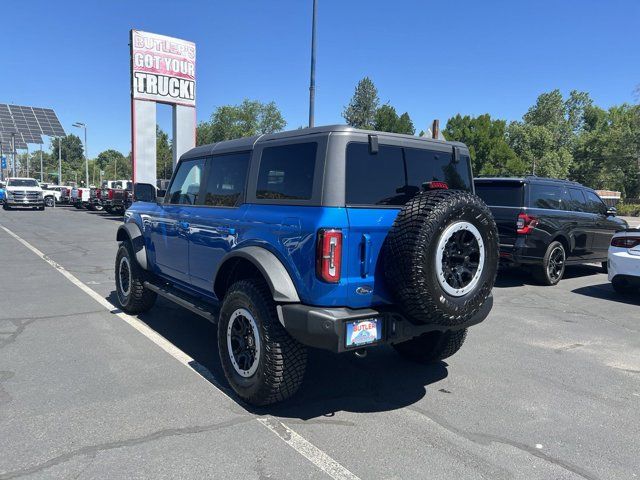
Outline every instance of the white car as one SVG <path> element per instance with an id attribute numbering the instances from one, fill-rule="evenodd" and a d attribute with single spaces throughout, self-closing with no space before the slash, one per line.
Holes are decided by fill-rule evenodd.
<path id="1" fill-rule="evenodd" d="M 3 209 L 8 210 L 15 207 L 28 207 L 35 208 L 39 210 L 44 210 L 44 205 L 43 192 L 37 180 L 32 178 L 15 177 L 7 179 L 5 201 L 3 205 Z"/>
<path id="2" fill-rule="evenodd" d="M 639 288 L 640 288 L 640 228 L 630 228 L 615 234 L 612 238 L 608 252 L 608 277 L 616 291 L 620 293 L 630 293 Z"/>

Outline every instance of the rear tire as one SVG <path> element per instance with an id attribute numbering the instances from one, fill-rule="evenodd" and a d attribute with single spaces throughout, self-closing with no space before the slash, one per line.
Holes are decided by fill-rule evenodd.
<path id="1" fill-rule="evenodd" d="M 157 297 L 156 293 L 144 287 L 144 282 L 147 278 L 148 274 L 141 268 L 136 259 L 131 244 L 128 242 L 121 243 L 117 253 L 115 265 L 116 295 L 120 307 L 123 311 L 133 314 L 142 313 L 147 311 L 152 308 L 155 303 Z"/>
<path id="2" fill-rule="evenodd" d="M 253 405 L 262 406 L 285 400 L 295 394 L 303 380 L 307 356 L 306 348 L 290 336 L 280 323 L 277 316 L 275 303 L 267 286 L 262 280 L 250 279 L 236 282 L 227 290 L 220 312 L 218 326 L 218 343 L 220 359 L 226 377 L 234 391 L 244 400 Z"/>
<path id="3" fill-rule="evenodd" d="M 467 329 L 442 332 L 437 331 L 426 333 L 409 341 L 393 345 L 393 348 L 402 356 L 414 362 L 425 364 L 443 360 L 455 354 L 462 346 L 466 338 L 467 333 Z"/>
<path id="4" fill-rule="evenodd" d="M 564 247 L 560 241 L 553 241 L 548 247 L 543 259 L 543 265 L 535 267 L 532 272 L 535 279 L 544 286 L 553 286 L 559 283 L 564 274 L 566 265 L 566 253 Z"/>

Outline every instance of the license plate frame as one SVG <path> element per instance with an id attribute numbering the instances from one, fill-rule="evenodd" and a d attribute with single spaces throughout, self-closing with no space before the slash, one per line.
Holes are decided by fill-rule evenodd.
<path id="1" fill-rule="evenodd" d="M 345 341 L 345 348 L 350 349 L 361 348 L 365 346 L 370 346 L 378 344 L 383 340 L 383 330 L 384 324 L 382 318 L 377 317 L 355 320 L 349 320 L 344 323 Z"/>

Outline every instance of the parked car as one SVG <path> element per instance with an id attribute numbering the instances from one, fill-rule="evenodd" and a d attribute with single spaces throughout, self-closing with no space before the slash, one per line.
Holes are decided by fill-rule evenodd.
<path id="1" fill-rule="evenodd" d="M 544 285 L 555 285 L 562 279 L 567 264 L 600 263 L 605 267 L 609 242 L 616 231 L 627 227 L 626 221 L 616 217 L 615 208 L 606 206 L 593 190 L 575 182 L 531 176 L 520 178 L 475 178 L 476 194 L 490 206 L 500 234 L 500 259 L 505 264 L 530 266 L 536 279 Z"/>
<path id="2" fill-rule="evenodd" d="M 101 199 L 101 187 L 91 187 L 89 190 L 89 199 L 86 208 L 92 211 L 102 211 L 103 207 Z"/>
<path id="3" fill-rule="evenodd" d="M 608 277 L 614 289 L 619 293 L 628 294 L 640 289 L 640 228 L 629 229 L 616 233 L 611 240 L 608 252 Z"/>
<path id="4" fill-rule="evenodd" d="M 62 191 L 63 187 L 55 185 L 51 185 L 46 183 L 39 183 L 43 191 L 43 195 L 45 206 L 49 207 L 53 207 L 56 203 L 60 203 L 61 199 Z"/>
<path id="5" fill-rule="evenodd" d="M 5 182 L 0 182 L 0 203 L 4 203 L 5 199 L 5 194 L 6 186 Z"/>
<path id="6" fill-rule="evenodd" d="M 404 357 L 423 363 L 438 361 L 457 353 L 465 340 L 467 328 L 484 320 L 492 307 L 491 293 L 498 264 L 498 233 L 488 207 L 474 194 L 468 148 L 460 143 L 334 126 L 279 133 L 200 146 L 182 156 L 163 201 L 157 201 L 155 185 L 136 184 L 136 201 L 127 211 L 116 238 L 120 243 L 115 264 L 117 298 L 122 311 L 138 314 L 151 308 L 159 294 L 217 323 L 220 361 L 231 386 L 244 401 L 263 406 L 292 396 L 302 382 L 306 363 L 306 346 L 364 355 L 369 347 L 389 343 Z"/>
<path id="7" fill-rule="evenodd" d="M 60 203 L 64 205 L 72 204 L 71 193 L 73 186 L 62 186 L 61 188 L 60 199 Z"/>
<path id="8" fill-rule="evenodd" d="M 107 182 L 106 188 L 103 187 L 102 195 L 103 209 L 109 213 L 115 213 L 124 214 L 125 210 L 132 204 L 132 195 L 133 183 L 128 180 L 118 180 Z"/>
<path id="9" fill-rule="evenodd" d="M 28 207 L 40 210 L 44 210 L 43 192 L 36 179 L 20 177 L 7 178 L 5 193 L 5 201 L 2 209 L 9 210 L 16 207 Z"/>
<path id="10" fill-rule="evenodd" d="M 90 193 L 90 189 L 86 187 L 78 188 L 80 187 L 74 187 L 71 191 L 71 203 L 78 209 L 86 208 L 88 204 L 89 200 Z"/>

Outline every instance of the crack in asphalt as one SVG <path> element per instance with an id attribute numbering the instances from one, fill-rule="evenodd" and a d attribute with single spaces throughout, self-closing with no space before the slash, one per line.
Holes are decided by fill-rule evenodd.
<path id="1" fill-rule="evenodd" d="M 13 324 L 17 328 L 11 332 L 3 332 L 2 334 L 7 336 L 6 338 L 0 339 L 0 349 L 1 349 L 14 342 L 25 331 L 28 326 L 37 321 L 43 320 L 67 318 L 80 315 L 95 314 L 104 312 L 104 310 L 93 310 L 91 311 L 79 312 L 68 314 L 60 314 L 45 316 L 23 318 L 17 317 L 0 319 L 1 323 L 7 321 Z"/>
<path id="2" fill-rule="evenodd" d="M 484 433 L 470 432 L 454 426 L 440 416 L 414 405 L 406 408 L 426 417 L 446 430 L 454 434 L 479 445 L 487 445 L 491 443 L 499 443 L 513 447 L 577 475 L 587 480 L 600 480 L 596 475 L 576 465 L 562 459 L 555 458 L 532 446 L 496 435 Z"/>
<path id="3" fill-rule="evenodd" d="M 227 421 L 208 425 L 164 429 L 153 432 L 144 436 L 86 446 L 54 457 L 45 462 L 25 468 L 8 472 L 0 473 L 0 480 L 7 480 L 37 473 L 70 460 L 75 457 L 82 456 L 94 456 L 101 452 L 121 448 L 135 446 L 165 438 L 215 431 L 245 423 L 253 420 L 254 416 L 245 416 L 236 418 Z"/>

